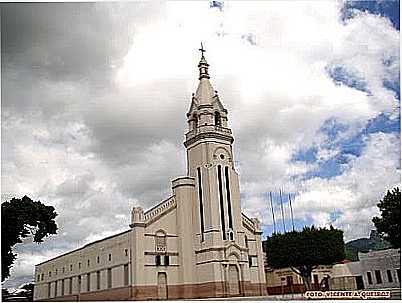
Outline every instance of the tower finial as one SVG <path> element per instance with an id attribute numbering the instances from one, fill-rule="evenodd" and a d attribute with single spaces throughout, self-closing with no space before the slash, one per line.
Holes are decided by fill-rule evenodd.
<path id="1" fill-rule="evenodd" d="M 199 50 L 201 51 L 202 57 L 203 59 L 204 57 L 204 52 L 205 52 L 207 51 L 203 48 L 203 44 L 201 41 L 201 48 Z"/>
<path id="2" fill-rule="evenodd" d="M 201 59 L 198 66 L 199 68 L 200 73 L 199 78 L 201 80 L 203 78 L 209 79 L 210 78 L 208 72 L 208 66 L 209 66 L 204 56 L 204 52 L 206 52 L 206 51 L 203 46 L 203 44 L 201 41 L 201 48 L 198 50 L 201 51 L 201 55 L 202 53 Z"/>

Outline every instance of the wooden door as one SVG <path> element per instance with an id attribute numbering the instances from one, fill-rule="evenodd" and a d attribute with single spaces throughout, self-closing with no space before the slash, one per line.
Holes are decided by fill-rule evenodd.
<path id="1" fill-rule="evenodd" d="M 166 273 L 162 272 L 158 273 L 158 299 L 163 300 L 167 300 L 167 277 Z"/>
<path id="2" fill-rule="evenodd" d="M 234 296 L 234 295 L 238 295 L 240 294 L 239 279 L 239 274 L 238 269 L 236 265 L 229 265 L 229 295 Z"/>

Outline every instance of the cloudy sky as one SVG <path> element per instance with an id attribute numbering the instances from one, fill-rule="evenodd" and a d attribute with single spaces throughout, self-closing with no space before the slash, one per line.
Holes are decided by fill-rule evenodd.
<path id="1" fill-rule="evenodd" d="M 262 219 L 265 236 L 273 231 L 268 192 L 274 192 L 273 198 L 278 227 L 282 228 L 278 190 L 283 188 L 286 229 L 291 227 L 287 195 L 291 193 L 296 229 L 308 223 L 323 226 L 331 224 L 344 230 L 346 240 L 367 236 L 372 227 L 371 218 L 379 213 L 375 205 L 388 189 L 400 184 L 399 2 L 276 1 L 240 2 L 207 1 L 191 2 L 142 2 L 102 3 L 1 4 L 2 100 L 1 112 L 2 142 L 2 201 L 25 195 L 56 207 L 59 232 L 39 245 L 29 241 L 16 247 L 18 258 L 6 287 L 31 279 L 35 264 L 85 244 L 128 228 L 131 207 L 138 205 L 148 208 L 171 194 L 170 180 L 185 173 L 184 134 L 186 130 L 186 113 L 198 81 L 199 42 L 203 41 L 207 50 L 206 57 L 210 65 L 211 82 L 229 111 L 229 122 L 235 137 L 235 164 L 240 173 L 242 205 L 245 213 Z"/>

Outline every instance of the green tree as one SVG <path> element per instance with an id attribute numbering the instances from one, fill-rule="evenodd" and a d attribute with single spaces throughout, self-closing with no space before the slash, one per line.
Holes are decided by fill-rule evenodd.
<path id="1" fill-rule="evenodd" d="M 1 206 L 1 214 L 2 218 L 1 227 L 2 238 L 1 236 L 2 264 L 2 281 L 10 276 L 10 269 L 16 257 L 12 250 L 13 246 L 18 243 L 22 243 L 23 239 L 29 236 L 33 236 L 33 241 L 37 243 L 43 242 L 43 238 L 51 234 L 56 234 L 57 228 L 56 222 L 54 220 L 57 215 L 53 206 L 46 206 L 39 201 L 35 202 L 25 195 L 23 198 L 19 199 L 14 198 L 9 201 L 4 202 Z"/>
<path id="2" fill-rule="evenodd" d="M 270 237 L 268 237 L 266 242 L 267 262 L 269 266 L 275 269 L 290 267 L 292 271 L 302 277 L 304 285 L 307 291 L 311 289 L 311 277 L 312 271 L 320 265 L 331 265 L 345 258 L 343 235 L 343 231 L 335 229 L 331 226 L 329 229 L 323 228 L 317 228 L 313 227 L 304 227 L 302 231 L 293 231 L 282 234 L 274 234 Z"/>
<path id="3" fill-rule="evenodd" d="M 381 217 L 374 217 L 372 220 L 378 232 L 383 239 L 391 243 L 394 248 L 400 248 L 401 246 L 401 193 L 398 186 L 391 191 L 388 190 L 386 195 L 384 197 L 377 205 L 381 213 Z"/>
<path id="4" fill-rule="evenodd" d="M 28 301 L 32 302 L 33 301 L 34 283 L 29 283 L 24 285 L 20 288 L 25 291 L 24 292 L 19 294 L 19 296 L 23 296 L 26 297 Z"/>

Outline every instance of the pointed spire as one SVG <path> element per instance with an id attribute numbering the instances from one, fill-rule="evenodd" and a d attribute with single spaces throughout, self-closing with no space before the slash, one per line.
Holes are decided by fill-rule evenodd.
<path id="1" fill-rule="evenodd" d="M 199 49 L 201 52 L 201 59 L 198 65 L 199 70 L 200 72 L 199 76 L 199 80 L 203 79 L 204 78 L 209 79 L 210 77 L 208 73 L 208 69 L 209 65 L 206 60 L 203 53 L 207 51 L 203 48 L 203 45 L 201 41 L 201 48 Z"/>
<path id="2" fill-rule="evenodd" d="M 199 71 L 199 79 L 200 81 L 195 95 L 196 101 L 197 99 L 198 104 L 211 104 L 215 95 L 215 91 L 209 81 L 210 77 L 208 71 L 209 64 L 207 62 L 204 56 L 204 52 L 206 52 L 206 51 L 203 46 L 202 41 L 201 44 L 201 48 L 199 49 L 201 52 L 201 59 L 198 65 Z"/>

